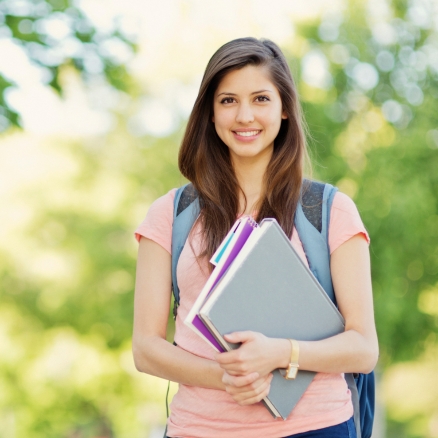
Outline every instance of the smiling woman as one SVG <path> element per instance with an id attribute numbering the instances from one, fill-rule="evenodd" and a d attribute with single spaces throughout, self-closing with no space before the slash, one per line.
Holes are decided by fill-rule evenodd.
<path id="1" fill-rule="evenodd" d="M 252 214 L 257 221 L 270 217 L 278 221 L 302 259 L 307 263 L 300 239 L 294 229 L 294 218 L 303 185 L 303 167 L 307 154 L 301 111 L 295 86 L 286 61 L 278 46 L 268 40 L 245 38 L 228 42 L 214 54 L 207 66 L 179 153 L 179 166 L 182 173 L 194 186 L 199 199 L 200 213 L 180 257 L 177 271 L 180 301 L 176 318 L 175 346 L 165 340 L 171 293 L 171 250 L 174 190 L 160 198 L 152 205 L 145 220 L 136 231 L 139 247 L 135 300 L 133 350 L 138 371 L 179 382 L 179 389 L 172 401 L 167 433 L 169 437 L 303 437 L 356 437 L 351 396 L 342 372 L 370 372 L 376 363 L 378 351 L 373 311 L 367 234 L 353 202 L 344 193 L 334 195 L 329 231 L 330 265 L 337 304 L 345 320 L 345 332 L 323 340 L 309 342 L 268 337 L 256 332 L 240 332 L 227 335 L 227 341 L 242 344 L 237 350 L 219 354 L 186 326 L 184 320 L 205 284 L 212 267 L 207 263 L 239 215 Z M 260 402 L 269 393 L 273 370 L 290 367 L 291 353 L 298 357 L 300 370 L 316 371 L 316 376 L 286 421 L 275 421 Z"/>
<path id="2" fill-rule="evenodd" d="M 215 93 L 213 108 L 214 114 L 212 118 L 217 133 L 221 140 L 229 147 L 231 160 L 236 173 L 241 173 L 239 168 L 250 162 L 252 166 L 255 161 L 262 160 L 261 168 L 265 168 L 271 159 L 274 147 L 274 141 L 278 134 L 281 124 L 281 120 L 288 118 L 282 110 L 281 98 L 276 86 L 272 83 L 268 69 L 249 65 L 241 69 L 230 72 L 220 83 Z"/>
<path id="3" fill-rule="evenodd" d="M 293 232 L 293 215 L 299 198 L 303 175 L 303 166 L 308 157 L 301 109 L 296 90 L 286 59 L 276 44 L 267 40 L 261 41 L 251 38 L 236 39 L 221 47 L 210 60 L 207 66 L 179 153 L 179 164 L 181 172 L 201 194 L 200 199 L 205 214 L 200 215 L 205 243 L 201 256 L 212 255 L 234 222 L 237 214 L 258 210 L 257 218 L 275 217 L 289 236 Z M 240 134 L 247 131 L 261 131 L 251 137 Z"/>

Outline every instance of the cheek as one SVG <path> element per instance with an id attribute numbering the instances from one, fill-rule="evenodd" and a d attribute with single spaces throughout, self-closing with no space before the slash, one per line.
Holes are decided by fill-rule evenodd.
<path id="1" fill-rule="evenodd" d="M 264 114 L 264 118 L 266 125 L 271 126 L 269 127 L 275 128 L 279 127 L 281 124 L 282 119 L 282 115 L 281 108 L 279 108 L 279 109 L 275 111 L 271 111 L 267 112 Z"/>
<path id="2" fill-rule="evenodd" d="M 214 115 L 214 121 L 216 129 L 216 131 L 229 129 L 228 128 L 231 126 L 232 122 L 232 116 L 230 111 L 216 111 Z"/>
<path id="3" fill-rule="evenodd" d="M 213 120 L 215 131 L 219 138 L 223 141 L 225 141 L 226 131 L 226 124 L 224 118 L 224 114 L 219 111 L 220 112 L 215 112 L 213 116 Z"/>

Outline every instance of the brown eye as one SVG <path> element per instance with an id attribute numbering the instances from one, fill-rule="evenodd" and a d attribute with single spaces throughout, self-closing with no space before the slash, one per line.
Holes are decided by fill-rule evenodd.
<path id="1" fill-rule="evenodd" d="M 233 103 L 234 99 L 230 97 L 228 97 L 221 100 L 222 105 L 223 104 Z"/>
<path id="2" fill-rule="evenodd" d="M 256 100 L 260 102 L 265 102 L 269 101 L 269 100 L 268 96 L 264 96 L 264 95 L 262 96 L 257 96 Z"/>

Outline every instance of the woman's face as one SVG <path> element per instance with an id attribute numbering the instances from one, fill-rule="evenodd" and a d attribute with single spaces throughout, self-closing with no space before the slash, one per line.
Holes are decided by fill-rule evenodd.
<path id="1" fill-rule="evenodd" d="M 213 120 L 217 134 L 229 148 L 233 164 L 263 160 L 268 163 L 272 155 L 274 144 L 274 140 L 278 134 L 281 124 L 281 120 L 287 118 L 282 109 L 282 104 L 279 92 L 269 77 L 268 71 L 265 67 L 247 66 L 241 69 L 232 71 L 225 76 L 219 84 L 214 96 L 213 115 Z"/>

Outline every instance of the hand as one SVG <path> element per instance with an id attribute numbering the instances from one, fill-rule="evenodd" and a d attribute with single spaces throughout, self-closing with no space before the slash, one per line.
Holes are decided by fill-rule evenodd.
<path id="1" fill-rule="evenodd" d="M 263 377 L 259 377 L 258 373 L 254 373 L 244 376 L 233 376 L 224 371 L 222 382 L 224 383 L 226 392 L 230 394 L 233 399 L 241 406 L 253 404 L 259 402 L 269 394 L 271 380 L 272 382 L 273 375 L 269 374 Z"/>
<path id="2" fill-rule="evenodd" d="M 228 352 L 216 354 L 215 359 L 222 369 L 231 376 L 246 376 L 252 373 L 257 373 L 259 377 L 265 377 L 273 370 L 277 368 L 286 367 L 290 356 L 290 344 L 288 340 L 282 339 L 269 338 L 257 332 L 246 331 L 244 332 L 237 332 L 223 336 L 229 342 L 242 344 L 239 348 Z"/>

